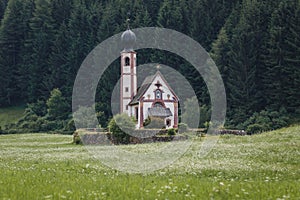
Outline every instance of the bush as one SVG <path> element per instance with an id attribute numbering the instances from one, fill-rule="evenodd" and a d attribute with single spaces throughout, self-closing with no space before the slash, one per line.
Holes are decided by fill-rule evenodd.
<path id="1" fill-rule="evenodd" d="M 27 104 L 27 108 L 25 110 L 25 115 L 15 123 L 5 126 L 5 133 L 13 133 L 17 132 L 17 133 L 40 132 L 53 132 L 66 134 L 65 133 L 69 134 L 75 131 L 74 124 L 70 119 L 71 117 L 69 114 L 69 106 L 59 90 L 55 88 L 51 93 L 51 95 L 47 102 L 41 101 L 40 100 L 35 103 Z M 48 105 L 48 110 L 46 109 Z"/>
<path id="2" fill-rule="evenodd" d="M 18 121 L 15 125 L 11 125 L 8 129 L 19 129 L 17 130 L 21 133 L 36 132 L 43 132 L 60 131 L 58 130 L 65 131 L 75 131 L 73 130 L 65 129 L 68 128 L 66 124 L 67 124 L 68 121 L 58 120 L 52 121 L 50 120 L 46 117 L 38 117 L 37 115 L 33 114 L 26 116 L 26 119 L 22 119 Z"/>
<path id="3" fill-rule="evenodd" d="M 41 122 L 40 126 L 41 126 L 40 130 L 43 132 L 47 132 L 52 131 L 62 130 L 64 126 L 63 125 L 63 121 L 58 120 L 54 121 L 50 121 L 45 119 L 40 119 L 40 124 Z"/>
<path id="4" fill-rule="evenodd" d="M 20 127 L 20 131 L 25 132 L 39 132 L 40 130 L 40 125 L 39 125 L 37 120 L 35 121 L 24 121 L 24 122 L 20 124 L 19 129 Z"/>
<path id="5" fill-rule="evenodd" d="M 128 133 L 134 131 L 135 127 L 135 124 L 132 119 L 127 114 L 123 113 L 124 114 L 119 114 L 115 116 L 114 117 L 114 118 L 110 120 L 109 125 L 110 133 L 111 131 L 112 135 L 116 141 L 117 143 L 128 144 L 130 139 L 130 137 Z"/>
<path id="6" fill-rule="evenodd" d="M 18 131 L 20 130 L 14 129 L 9 129 L 11 130 L 7 130 L 6 133 L 7 134 L 13 134 L 22 133 Z"/>
<path id="7" fill-rule="evenodd" d="M 74 132 L 73 137 L 73 144 L 82 144 L 82 142 L 80 136 L 78 132 Z"/>
<path id="8" fill-rule="evenodd" d="M 253 134 L 262 132 L 272 130 L 278 129 L 288 125 L 289 117 L 287 117 L 287 112 L 283 109 L 282 108 L 279 112 L 277 111 L 272 111 L 264 110 L 259 113 L 255 113 L 247 120 L 241 125 L 244 130 L 245 128 L 247 132 Z"/>
<path id="9" fill-rule="evenodd" d="M 64 128 L 65 131 L 69 131 L 73 132 L 76 131 L 75 123 L 73 119 L 72 119 L 68 121 Z"/>
<path id="10" fill-rule="evenodd" d="M 170 136 L 174 136 L 176 134 L 175 129 L 171 128 L 172 129 L 168 129 L 168 135 Z"/>
<path id="11" fill-rule="evenodd" d="M 263 132 L 265 129 L 265 127 L 259 124 L 251 124 L 253 125 L 249 125 L 246 130 L 248 133 L 254 134 Z"/>
<path id="12" fill-rule="evenodd" d="M 40 100 L 39 100 L 35 103 L 27 104 L 27 109 L 26 107 L 25 113 L 32 113 L 36 115 L 42 117 L 40 116 L 45 116 L 47 113 L 47 106 L 45 102 Z"/>

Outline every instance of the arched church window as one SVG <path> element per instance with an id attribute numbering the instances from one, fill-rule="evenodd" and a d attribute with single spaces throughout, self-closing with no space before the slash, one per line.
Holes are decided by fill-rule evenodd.
<path id="1" fill-rule="evenodd" d="M 130 59 L 131 58 L 127 57 L 125 59 L 125 66 L 130 66 Z"/>

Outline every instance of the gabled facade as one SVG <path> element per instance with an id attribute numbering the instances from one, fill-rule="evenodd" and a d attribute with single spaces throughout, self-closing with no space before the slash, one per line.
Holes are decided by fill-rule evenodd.
<path id="1" fill-rule="evenodd" d="M 143 124 L 145 120 L 149 117 L 154 117 L 163 119 L 165 124 L 166 128 L 178 128 L 178 98 L 174 92 L 170 87 L 161 73 L 158 71 L 154 76 L 150 76 L 146 78 L 144 82 L 138 91 L 137 95 L 135 96 L 129 104 L 129 116 L 136 117 L 134 118 L 138 121 L 137 128 L 143 128 Z"/>

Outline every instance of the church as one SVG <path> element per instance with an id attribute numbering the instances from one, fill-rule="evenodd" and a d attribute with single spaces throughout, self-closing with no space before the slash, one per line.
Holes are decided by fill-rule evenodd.
<path id="1" fill-rule="evenodd" d="M 159 118 L 164 122 L 166 129 L 178 127 L 178 104 L 179 100 L 178 97 L 169 85 L 163 75 L 159 70 L 153 75 L 147 77 L 139 88 L 137 86 L 137 53 L 133 50 L 136 40 L 136 34 L 128 28 L 121 36 L 122 43 L 124 48 L 121 53 L 121 68 L 120 91 L 120 113 L 127 113 L 129 117 L 134 117 L 137 122 L 136 128 L 140 129 L 144 128 L 144 123 L 146 119 Z"/>

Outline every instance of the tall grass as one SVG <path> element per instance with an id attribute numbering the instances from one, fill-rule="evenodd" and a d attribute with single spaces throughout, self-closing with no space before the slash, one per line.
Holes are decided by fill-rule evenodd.
<path id="1" fill-rule="evenodd" d="M 88 153 L 84 146 L 78 146 L 70 144 L 72 140 L 71 136 L 39 134 L 13 135 L 0 136 L 0 199 L 279 199 L 299 199 L 300 195 L 300 125 L 271 132 L 252 136 L 222 136 L 212 151 L 204 158 L 199 158 L 196 154 L 202 141 L 196 141 L 186 154 L 170 166 L 164 169 L 148 174 L 131 174 L 120 172 L 106 167 Z M 153 146 L 160 144 L 144 144 L 146 145 L 127 146 L 121 147 L 128 150 L 146 149 L 153 150 Z"/>

